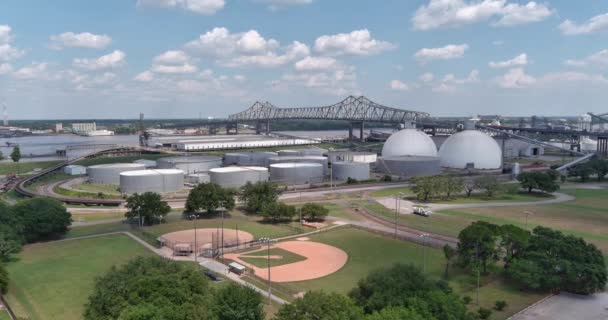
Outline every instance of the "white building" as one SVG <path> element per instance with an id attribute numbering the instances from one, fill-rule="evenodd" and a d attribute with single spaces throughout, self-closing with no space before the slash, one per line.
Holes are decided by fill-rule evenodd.
<path id="1" fill-rule="evenodd" d="M 72 130 L 75 132 L 79 132 L 84 133 L 97 130 L 96 123 L 94 122 L 90 123 L 73 123 L 72 126 Z"/>

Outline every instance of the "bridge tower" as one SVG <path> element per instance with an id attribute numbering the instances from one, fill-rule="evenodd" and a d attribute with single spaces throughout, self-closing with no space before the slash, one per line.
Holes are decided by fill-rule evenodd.
<path id="1" fill-rule="evenodd" d="M 364 131 L 365 127 L 364 122 L 350 122 L 349 131 L 349 141 L 352 141 L 357 140 L 355 136 L 354 135 L 353 130 L 357 127 L 359 127 L 359 136 L 358 140 L 361 141 L 365 140 L 364 139 Z"/>
<path id="2" fill-rule="evenodd" d="M 602 137 L 598 137 L 597 141 L 598 145 L 597 150 L 598 154 L 603 157 L 608 157 L 608 136 L 600 136 Z"/>

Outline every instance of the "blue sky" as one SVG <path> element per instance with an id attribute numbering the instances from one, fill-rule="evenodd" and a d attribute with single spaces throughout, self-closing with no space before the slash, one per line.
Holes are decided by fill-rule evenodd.
<path id="1" fill-rule="evenodd" d="M 385 105 L 424 111 L 439 116 L 486 114 L 519 115 L 576 115 L 586 112 L 607 112 L 608 82 L 608 2 L 601 0 L 520 1 L 512 0 L 360 0 L 116 0 L 94 1 L 70 0 L 4 0 L 0 5 L 0 102 L 7 104 L 10 118 L 136 118 L 141 111 L 148 117 L 222 117 L 246 108 L 257 100 L 269 101 L 278 106 L 312 106 L 332 104 L 351 94 L 362 95 Z"/>

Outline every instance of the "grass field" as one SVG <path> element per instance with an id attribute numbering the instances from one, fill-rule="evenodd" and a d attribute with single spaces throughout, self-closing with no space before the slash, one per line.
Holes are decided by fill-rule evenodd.
<path id="1" fill-rule="evenodd" d="M 264 268 L 268 267 L 268 259 L 266 259 L 266 255 L 275 256 L 280 256 L 282 259 L 270 259 L 270 266 L 273 267 L 297 262 L 301 261 L 306 260 L 306 258 L 292 252 L 279 248 L 273 248 L 269 250 L 262 250 L 251 253 L 243 253 L 246 257 L 241 256 L 240 259 L 257 267 Z"/>
<path id="2" fill-rule="evenodd" d="M 84 182 L 85 183 L 75 184 L 70 187 L 80 191 L 96 194 L 101 192 L 107 195 L 120 195 L 120 192 L 118 186 L 108 185 L 103 185 Z"/>
<path id="3" fill-rule="evenodd" d="M 59 164 L 63 162 L 59 160 L 54 161 L 43 161 L 21 162 L 17 163 L 11 162 L 0 162 L 0 175 L 4 175 L 12 173 L 17 173 L 22 174 L 30 172 L 37 168 L 46 169 Z"/>
<path id="4" fill-rule="evenodd" d="M 520 192 L 518 193 L 502 193 L 492 198 L 488 198 L 484 195 L 480 193 L 475 193 L 468 197 L 464 196 L 466 195 L 454 196 L 450 200 L 439 199 L 434 199 L 430 202 L 437 203 L 447 203 L 452 204 L 473 203 L 510 202 L 529 202 L 551 199 L 554 196 L 542 193 L 534 193 Z M 371 193 L 370 196 L 375 197 L 394 197 L 403 194 L 406 199 L 416 200 L 414 195 L 409 187 L 402 187 L 400 188 L 391 188 L 382 190 L 378 190 Z"/>
<path id="5" fill-rule="evenodd" d="M 116 219 L 124 218 L 125 212 L 104 212 L 84 213 L 72 212 L 72 218 L 74 222 L 91 222 L 103 220 Z"/>
<path id="6" fill-rule="evenodd" d="M 347 293 L 356 286 L 357 282 L 371 272 L 380 268 L 389 267 L 395 263 L 412 264 L 424 269 L 430 276 L 438 279 L 443 276 L 445 261 L 442 250 L 422 246 L 409 242 L 401 241 L 353 228 L 342 228 L 312 236 L 311 240 L 335 246 L 345 251 L 349 255 L 347 264 L 340 270 L 333 274 L 322 278 L 309 281 L 274 284 L 274 289 L 283 292 L 283 296 L 288 296 L 300 292 L 311 290 L 323 290 L 343 293 Z M 507 285 L 499 279 L 491 277 L 482 278 L 482 286 L 480 290 L 480 305 L 487 308 L 491 308 L 496 300 L 506 300 L 509 306 L 502 312 L 496 313 L 492 319 L 504 319 L 542 298 L 542 294 L 525 293 Z M 475 278 L 459 270 L 451 270 L 450 283 L 458 295 L 475 297 Z M 471 311 L 480 307 L 472 304 Z"/>
<path id="7" fill-rule="evenodd" d="M 7 311 L 3 310 L 1 310 L 0 313 L 0 320 L 11 320 L 11 319 Z"/>
<path id="8" fill-rule="evenodd" d="M 131 156 L 109 157 L 100 157 L 88 159 L 84 159 L 76 162 L 77 165 L 88 166 L 101 164 L 120 163 L 130 163 L 136 160 L 142 159 L 155 160 L 160 158 L 174 156 L 170 154 L 142 154 L 144 155 Z"/>
<path id="9" fill-rule="evenodd" d="M 71 320 L 78 320 L 82 318 L 83 307 L 92 291 L 95 278 L 103 274 L 113 265 L 122 264 L 139 255 L 150 255 L 154 254 L 125 235 L 113 235 L 73 241 L 55 242 L 26 246 L 19 256 L 18 261 L 8 264 L 7 267 L 11 281 L 9 291 L 6 297 L 9 303 L 16 313 L 34 320 L 54 319 Z"/>

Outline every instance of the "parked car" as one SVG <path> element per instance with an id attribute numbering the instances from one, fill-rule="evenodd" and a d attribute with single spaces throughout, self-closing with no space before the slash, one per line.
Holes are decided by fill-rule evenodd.
<path id="1" fill-rule="evenodd" d="M 432 213 L 432 211 L 422 207 L 415 207 L 414 206 L 413 211 L 414 214 L 426 217 L 429 217 Z"/>

